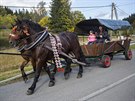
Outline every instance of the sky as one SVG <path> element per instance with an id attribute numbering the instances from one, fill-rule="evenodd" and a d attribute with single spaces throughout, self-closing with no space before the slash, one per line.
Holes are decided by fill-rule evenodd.
<path id="1" fill-rule="evenodd" d="M 111 18 L 111 7 L 112 3 L 115 3 L 118 15 L 118 19 L 122 19 L 128 17 L 132 14 L 135 13 L 135 0 L 70 0 L 71 4 L 71 10 L 73 11 L 78 10 L 82 12 L 86 18 L 86 19 L 93 18 L 112 19 Z M 49 7 L 51 0 L 0 0 L 0 5 L 7 6 L 21 6 L 36 7 L 39 2 L 42 1 L 46 2 L 46 7 Z M 98 7 L 100 6 L 109 6 L 107 7 Z M 114 15 L 114 19 L 116 19 L 115 17 Z M 81 7 L 79 8 L 76 7 Z M 11 9 L 13 9 L 12 7 Z M 85 7 L 87 8 L 84 8 Z"/>

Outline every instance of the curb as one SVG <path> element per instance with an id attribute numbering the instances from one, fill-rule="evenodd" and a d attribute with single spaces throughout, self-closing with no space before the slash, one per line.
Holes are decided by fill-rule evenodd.
<path id="1" fill-rule="evenodd" d="M 0 81 L 0 84 L 13 80 L 17 79 L 18 78 L 22 77 L 22 75 L 20 73 L 19 75 L 9 78 L 5 80 Z M 33 70 L 26 72 L 27 76 L 28 75 L 33 73 Z"/>

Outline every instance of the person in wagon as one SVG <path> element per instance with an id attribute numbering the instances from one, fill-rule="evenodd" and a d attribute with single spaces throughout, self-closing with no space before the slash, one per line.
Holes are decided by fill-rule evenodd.
<path id="1" fill-rule="evenodd" d="M 96 36 L 92 30 L 90 31 L 89 32 L 88 41 L 88 45 L 93 44 L 95 41 L 96 43 Z"/>
<path id="2" fill-rule="evenodd" d="M 107 30 L 106 30 L 101 26 L 99 26 L 99 30 L 96 35 L 97 41 L 95 42 L 100 43 L 104 43 L 106 41 L 110 41 L 110 37 Z"/>

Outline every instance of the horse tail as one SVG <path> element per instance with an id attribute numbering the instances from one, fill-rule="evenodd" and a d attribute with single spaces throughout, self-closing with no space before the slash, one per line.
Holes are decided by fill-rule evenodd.
<path id="1" fill-rule="evenodd" d="M 72 41 L 73 39 L 78 47 L 78 52 L 79 52 L 78 56 L 78 60 L 82 62 L 86 62 L 85 57 L 81 48 L 81 45 L 80 45 L 78 37 L 76 33 L 70 33 L 68 34 L 72 36 L 72 39 L 70 39 L 71 37 L 70 38 L 68 37 L 70 43 L 71 41 L 71 44 L 73 44 Z"/>

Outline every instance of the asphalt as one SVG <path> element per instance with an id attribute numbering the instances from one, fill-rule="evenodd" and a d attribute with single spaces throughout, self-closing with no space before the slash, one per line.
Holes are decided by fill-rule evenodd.
<path id="1" fill-rule="evenodd" d="M 118 82 L 126 78 L 128 78 L 124 81 L 96 95 L 86 99 L 84 100 L 89 101 L 135 101 L 135 76 L 133 75 L 135 72 L 135 51 L 133 51 L 133 59 L 131 60 L 125 60 L 124 56 L 122 55 L 118 55 L 114 56 L 114 58 L 111 63 L 111 67 L 109 68 L 103 68 L 100 63 L 94 63 L 89 67 L 84 67 L 84 69 L 83 78 L 79 79 L 76 78 L 78 70 L 78 67 L 73 68 L 73 70 L 70 75 L 70 79 L 66 80 L 65 80 L 62 72 L 56 74 L 56 85 L 53 87 L 48 87 L 49 80 L 47 75 L 43 76 L 41 76 L 37 84 L 37 87 L 34 94 L 29 96 L 25 94 L 28 88 L 32 83 L 33 79 L 31 79 L 25 84 L 23 81 L 0 87 L 0 101 L 82 101 L 82 99 L 88 97 L 102 89 L 109 87 L 109 86 Z M 130 78 L 127 77 L 131 76 Z"/>

